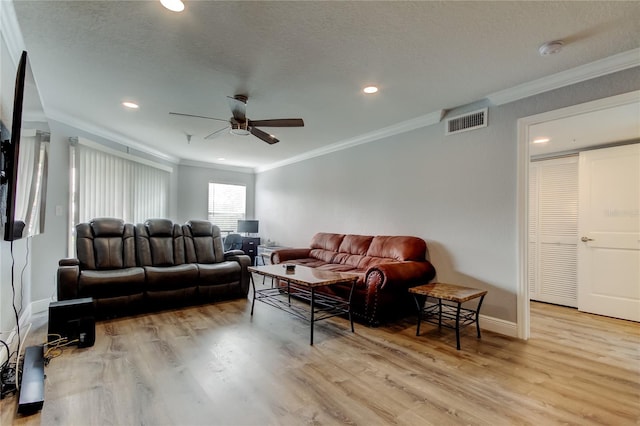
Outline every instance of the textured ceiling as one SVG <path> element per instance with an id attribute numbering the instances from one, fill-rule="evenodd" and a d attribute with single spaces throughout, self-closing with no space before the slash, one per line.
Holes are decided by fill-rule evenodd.
<path id="1" fill-rule="evenodd" d="M 313 2 L 264 2 L 185 1 L 186 10 L 178 15 L 163 8 L 158 1 L 14 1 L 14 7 L 48 116 L 60 121 L 82 125 L 98 133 L 148 147 L 177 159 L 218 163 L 218 157 L 226 158 L 225 164 L 259 168 L 417 117 L 477 101 L 492 93 L 637 48 L 640 37 L 640 2 Z M 305 128 L 266 128 L 282 142 L 271 146 L 255 138 L 227 135 L 211 140 L 202 138 L 225 125 L 221 122 L 168 115 L 172 111 L 229 119 L 231 115 L 225 97 L 238 93 L 248 94 L 247 116 L 251 119 L 303 117 Z M 558 55 L 539 57 L 538 45 L 553 39 L 565 39 L 565 49 Z M 138 111 L 124 111 L 119 102 L 131 99 L 141 104 Z M 378 84 L 380 93 L 367 96 L 360 91 L 368 83 Z M 188 145 L 186 135 L 194 135 Z"/>

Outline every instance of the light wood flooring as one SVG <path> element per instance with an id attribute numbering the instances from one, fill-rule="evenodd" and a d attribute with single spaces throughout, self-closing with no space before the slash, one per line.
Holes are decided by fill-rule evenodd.
<path id="1" fill-rule="evenodd" d="M 46 396 L 43 411 L 26 417 L 16 414 L 16 397 L 1 401 L 1 425 L 344 425 L 460 425 L 547 425 L 562 424 L 640 425 L 640 324 L 581 313 L 571 309 L 532 302 L 532 339 L 523 341 L 485 331 L 481 340 L 475 339 L 475 327 L 468 327 L 462 335 L 462 351 L 455 350 L 455 332 L 425 323 L 420 337 L 415 337 L 415 321 L 410 319 L 376 329 L 357 324 L 352 335 L 346 319 L 334 318 L 316 326 L 315 345 L 310 347 L 308 324 L 264 304 L 258 304 L 252 319 L 249 300 L 232 301 L 97 323 L 96 345 L 85 349 L 69 348 L 46 367 Z M 31 338 L 43 342 L 46 330 L 44 325 L 31 332 Z"/>

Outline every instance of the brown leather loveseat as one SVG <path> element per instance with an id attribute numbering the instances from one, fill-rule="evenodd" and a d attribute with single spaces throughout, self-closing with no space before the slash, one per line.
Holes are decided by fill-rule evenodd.
<path id="1" fill-rule="evenodd" d="M 93 297 L 97 317 L 109 317 L 236 297 L 246 297 L 248 291 L 250 258 L 241 251 L 224 252 L 220 230 L 209 222 L 192 220 L 181 226 L 166 219 L 151 219 L 135 226 L 119 219 L 109 218 L 98 218 L 76 226 L 76 246 L 77 258 L 60 260 L 57 275 L 57 290 L 58 300 Z"/>
<path id="2" fill-rule="evenodd" d="M 352 299 L 352 311 L 355 319 L 363 320 L 371 325 L 377 325 L 387 320 L 416 313 L 415 302 L 408 292 L 408 288 L 427 283 L 435 277 L 435 268 L 426 258 L 427 246 L 424 240 L 409 236 L 377 236 L 349 235 L 329 233 L 317 233 L 312 240 L 309 248 L 280 249 L 271 253 L 271 262 L 275 264 L 282 263 L 295 264 L 332 271 L 354 273 L 359 276 Z M 322 288 L 318 291 L 328 291 L 347 299 L 351 286 L 334 285 Z"/>

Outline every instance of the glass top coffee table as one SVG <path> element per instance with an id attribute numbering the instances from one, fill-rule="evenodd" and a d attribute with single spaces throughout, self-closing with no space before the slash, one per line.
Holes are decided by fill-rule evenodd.
<path id="1" fill-rule="evenodd" d="M 353 274 L 329 271 L 297 265 L 292 270 L 288 270 L 284 264 L 262 266 L 249 267 L 253 292 L 251 315 L 253 315 L 256 300 L 285 311 L 297 317 L 310 322 L 310 345 L 313 345 L 313 337 L 314 323 L 335 316 L 348 314 L 352 333 L 354 328 L 350 305 L 353 293 L 358 276 Z M 351 283 L 351 288 L 348 300 L 322 292 L 316 292 L 318 288 L 340 283 Z M 253 278 L 253 273 L 279 280 L 283 283 L 271 288 L 257 289 Z M 291 299 L 305 300 L 309 304 L 297 302 Z"/>

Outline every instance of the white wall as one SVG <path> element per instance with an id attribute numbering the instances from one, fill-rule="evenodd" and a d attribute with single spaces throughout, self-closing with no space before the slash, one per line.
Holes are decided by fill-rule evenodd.
<path id="1" fill-rule="evenodd" d="M 446 137 L 442 123 L 256 175 L 256 215 L 261 221 L 261 236 L 285 245 L 306 247 L 314 233 L 319 231 L 362 234 L 414 235 L 427 240 L 431 260 L 436 267 L 438 280 L 489 289 L 483 309 L 485 315 L 510 322 L 516 322 L 517 266 L 517 227 L 516 204 L 517 156 L 517 119 L 534 114 L 634 90 L 640 88 L 640 68 L 635 68 L 497 107 L 489 107 L 489 127 Z M 449 112 L 453 115 L 479 108 L 480 103 Z"/>

